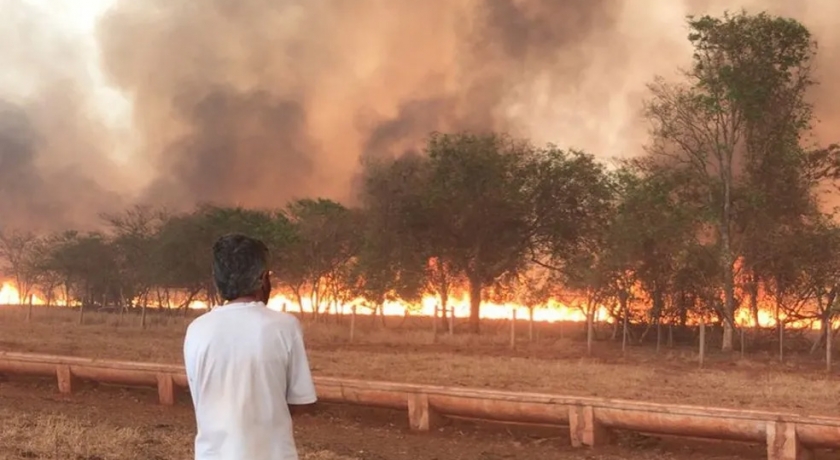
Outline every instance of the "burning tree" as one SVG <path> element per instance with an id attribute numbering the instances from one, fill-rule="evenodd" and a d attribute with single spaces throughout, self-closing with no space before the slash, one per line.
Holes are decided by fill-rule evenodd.
<path id="1" fill-rule="evenodd" d="M 703 186 L 704 193 L 700 195 L 708 224 L 714 229 L 715 243 L 719 251 L 724 299 L 720 309 L 724 327 L 723 350 L 732 350 L 736 307 L 736 261 L 740 252 L 737 234 L 737 203 L 748 183 L 748 172 L 764 160 L 781 155 L 795 158 L 801 152 L 799 140 L 811 121 L 811 107 L 804 101 L 805 91 L 813 83 L 810 72 L 815 45 L 807 29 L 796 21 L 763 14 L 753 16 L 743 13 L 716 18 L 706 16 L 689 19 L 689 39 L 694 47 L 692 67 L 684 72 L 685 82 L 669 84 L 660 78 L 650 85 L 652 97 L 647 106 L 647 115 L 653 126 L 654 141 L 650 147 L 651 154 L 664 158 L 675 167 L 693 174 L 694 182 Z"/>
<path id="2" fill-rule="evenodd" d="M 38 280 L 37 259 L 36 259 L 39 240 L 34 233 L 8 230 L 10 231 L 0 232 L 0 260 L 3 264 L 0 268 L 0 273 L 12 278 L 18 290 L 21 302 L 25 302 L 29 297 Z"/>

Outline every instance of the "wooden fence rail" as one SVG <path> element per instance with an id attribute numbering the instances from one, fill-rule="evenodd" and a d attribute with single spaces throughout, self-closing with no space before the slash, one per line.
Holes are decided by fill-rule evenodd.
<path id="1" fill-rule="evenodd" d="M 610 431 L 615 429 L 655 434 L 762 443 L 767 443 L 768 460 L 798 460 L 809 457 L 814 448 L 840 448 L 840 418 L 628 401 L 587 397 L 575 397 L 533 393 L 526 393 L 346 379 L 327 377 L 314 377 L 320 401 L 408 410 L 409 425 L 413 430 L 428 431 L 441 416 L 465 417 L 503 422 L 547 424 L 569 427 L 572 444 L 576 446 L 595 446 L 609 441 Z M 23 353 L 0 352 L 0 374 L 56 376 L 60 393 L 70 393 L 77 379 L 125 385 L 157 386 L 161 404 L 174 404 L 176 390 L 187 386 L 184 368 L 178 365 L 131 362 Z"/>

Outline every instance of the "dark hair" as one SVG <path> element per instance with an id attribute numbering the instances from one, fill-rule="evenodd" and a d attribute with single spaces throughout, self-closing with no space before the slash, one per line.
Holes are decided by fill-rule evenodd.
<path id="1" fill-rule="evenodd" d="M 262 278 L 268 268 L 268 248 L 262 241 L 240 234 L 229 234 L 218 239 L 213 246 L 213 274 L 215 283 L 220 295 L 226 302 L 240 297 L 252 295 L 259 292 L 262 287 Z"/>

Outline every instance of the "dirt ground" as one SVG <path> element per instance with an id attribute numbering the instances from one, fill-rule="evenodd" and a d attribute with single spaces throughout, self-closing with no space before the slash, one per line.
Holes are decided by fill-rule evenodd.
<path id="1" fill-rule="evenodd" d="M 315 414 L 296 419 L 296 439 L 303 460 L 495 460 L 514 459 L 605 460 L 713 460 L 762 459 L 766 454 L 763 447 L 663 439 L 642 436 L 620 435 L 616 445 L 593 449 L 574 449 L 569 446 L 568 433 L 564 428 L 518 428 L 491 426 L 476 426 L 467 422 L 455 422 L 432 433 L 419 434 L 408 432 L 405 413 L 340 406 L 324 406 Z M 14 379 L 0 383 L 0 460 L 36 459 L 73 460 L 175 460 L 191 458 L 194 429 L 193 411 L 187 399 L 172 407 L 158 406 L 153 391 L 87 385 L 71 396 L 58 395 L 51 380 Z"/>
<path id="2" fill-rule="evenodd" d="M 403 322 L 401 318 L 389 318 L 386 328 L 370 317 L 359 317 L 355 342 L 349 344 L 347 324 L 303 322 L 312 370 L 317 375 L 515 390 L 738 408 L 754 408 L 800 413 L 840 416 L 840 380 L 836 375 L 827 375 L 817 357 L 789 355 L 782 365 L 771 354 L 753 353 L 744 356 L 722 356 L 711 351 L 703 368 L 699 369 L 696 350 L 690 345 L 662 349 L 657 355 L 652 347 L 632 346 L 624 356 L 618 345 L 610 341 L 598 341 L 592 356 L 586 356 L 580 325 L 541 324 L 536 332 L 537 340 L 530 344 L 527 339 L 527 324 L 520 325 L 520 338 L 514 351 L 509 348 L 509 326 L 504 323 L 485 322 L 485 332 L 478 337 L 467 334 L 443 335 L 433 342 L 429 317 Z M 30 323 L 25 321 L 24 310 L 4 307 L 0 309 L 0 350 L 34 352 L 101 358 L 180 363 L 183 334 L 189 320 L 178 317 L 150 316 L 148 329 L 143 330 L 137 326 L 138 317 L 126 316 L 118 325 L 116 314 L 88 314 L 82 327 L 77 324 L 77 313 L 64 309 L 37 308 Z"/>

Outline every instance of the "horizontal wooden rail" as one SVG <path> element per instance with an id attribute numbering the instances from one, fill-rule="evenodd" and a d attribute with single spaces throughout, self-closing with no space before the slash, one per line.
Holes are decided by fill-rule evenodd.
<path id="1" fill-rule="evenodd" d="M 766 442 L 769 460 L 798 460 L 807 457 L 813 448 L 840 448 L 840 418 L 641 402 L 588 397 L 575 397 L 536 393 L 518 393 L 501 391 L 347 379 L 328 377 L 314 377 L 320 401 L 408 410 L 410 428 L 422 431 L 429 430 L 440 416 L 453 416 L 505 422 L 547 424 L 569 426 L 572 444 L 576 446 L 593 446 L 608 442 L 610 431 L 617 429 L 656 434 L 751 442 Z M 127 385 L 157 386 L 160 402 L 173 405 L 176 389 L 187 387 L 184 367 L 177 365 L 129 362 L 36 354 L 0 352 L 0 373 L 57 377 L 59 392 L 70 393 L 76 379 Z"/>

